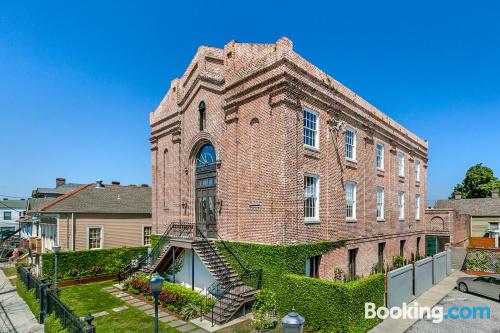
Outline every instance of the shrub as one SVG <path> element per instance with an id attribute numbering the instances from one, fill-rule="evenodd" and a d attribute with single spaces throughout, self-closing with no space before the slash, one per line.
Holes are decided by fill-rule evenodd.
<path id="1" fill-rule="evenodd" d="M 116 274 L 134 258 L 143 255 L 147 253 L 147 247 L 133 247 L 127 248 L 120 248 L 93 250 L 75 251 L 66 251 L 58 254 L 58 276 L 59 280 L 72 280 L 102 275 Z M 54 273 L 54 253 L 44 253 L 42 256 L 42 266 L 44 275 L 52 280 Z"/>
<path id="2" fill-rule="evenodd" d="M 364 302 L 374 302 L 377 307 L 384 305 L 384 277 L 381 273 L 373 275 L 350 282 L 328 281 L 290 274 L 286 276 L 288 283 L 287 292 L 279 296 L 278 305 L 282 312 L 289 311 L 293 306 L 306 320 L 305 324 L 308 331 L 334 332 L 363 332 L 367 331 L 379 323 L 380 319 L 364 319 Z"/>
<path id="3" fill-rule="evenodd" d="M 60 321 L 56 316 L 54 312 L 53 312 L 45 319 L 44 324 L 44 329 L 45 333 L 69 333 L 69 331 L 64 328 Z"/>
<path id="4" fill-rule="evenodd" d="M 478 271 L 487 271 L 488 257 L 488 253 L 485 251 L 469 251 L 467 255 L 467 268 L 471 270 Z"/>
<path id="5" fill-rule="evenodd" d="M 189 303 L 185 305 L 181 309 L 180 313 L 182 316 L 184 320 L 191 320 L 191 319 L 199 317 L 201 314 L 201 308 L 195 304 Z"/>
<path id="6" fill-rule="evenodd" d="M 35 317 L 38 318 L 40 311 L 40 303 L 35 294 L 36 290 L 33 288 L 29 290 L 27 288 L 22 281 L 18 278 L 16 281 L 16 289 L 19 295 L 26 303 Z"/>
<path id="7" fill-rule="evenodd" d="M 275 316 L 277 305 L 276 295 L 273 291 L 266 289 L 261 289 L 256 295 L 254 304 L 252 310 L 254 318 L 254 322 L 256 329 L 260 331 L 269 329 L 274 328 L 276 323 Z"/>
<path id="8" fill-rule="evenodd" d="M 399 268 L 405 266 L 408 262 L 406 258 L 398 255 L 393 257 L 393 267 L 395 268 Z"/>

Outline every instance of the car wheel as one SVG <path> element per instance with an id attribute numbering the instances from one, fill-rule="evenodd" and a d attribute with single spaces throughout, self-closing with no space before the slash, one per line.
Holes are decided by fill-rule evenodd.
<path id="1" fill-rule="evenodd" d="M 459 289 L 461 292 L 468 293 L 468 288 L 466 284 L 462 282 L 460 283 L 459 284 Z"/>

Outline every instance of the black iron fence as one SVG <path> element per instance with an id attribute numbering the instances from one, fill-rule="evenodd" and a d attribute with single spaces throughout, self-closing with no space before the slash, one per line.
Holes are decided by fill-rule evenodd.
<path id="1" fill-rule="evenodd" d="M 35 294 L 40 303 L 40 313 L 38 317 L 40 323 L 43 323 L 45 319 L 50 313 L 54 312 L 64 328 L 68 330 L 71 333 L 95 333 L 96 331 L 95 327 L 92 323 L 93 318 L 90 314 L 83 320 L 74 314 L 72 310 L 68 307 L 60 300 L 55 292 L 49 288 L 50 286 L 43 281 L 36 278 L 29 270 L 22 266 L 18 266 L 18 274 L 20 279 L 28 289 L 35 288 Z"/>

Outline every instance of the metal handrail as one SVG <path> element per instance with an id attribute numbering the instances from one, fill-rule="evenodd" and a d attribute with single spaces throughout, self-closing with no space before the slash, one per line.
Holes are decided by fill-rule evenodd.
<path id="1" fill-rule="evenodd" d="M 222 244 L 226 251 L 231 254 L 238 263 L 245 273 L 250 271 L 242 264 L 242 263 L 237 255 L 228 247 L 226 243 L 220 236 L 217 232 L 216 230 L 215 233 L 218 239 Z"/>

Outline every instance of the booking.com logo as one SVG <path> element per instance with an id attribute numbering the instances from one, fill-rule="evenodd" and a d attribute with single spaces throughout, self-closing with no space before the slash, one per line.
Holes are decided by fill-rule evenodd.
<path id="1" fill-rule="evenodd" d="M 389 318 L 396 319 L 425 319 L 432 320 L 433 323 L 440 323 L 444 320 L 449 319 L 455 320 L 456 319 L 490 319 L 490 306 L 463 306 L 459 307 L 455 306 L 451 307 L 445 312 L 442 306 L 435 306 L 431 308 L 419 306 L 416 302 L 409 306 L 404 302 L 401 307 L 396 306 L 391 308 L 383 307 L 378 307 L 378 309 L 374 303 L 367 302 L 369 303 L 365 303 L 365 318 L 368 319 L 378 318 L 383 319 Z"/>

